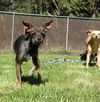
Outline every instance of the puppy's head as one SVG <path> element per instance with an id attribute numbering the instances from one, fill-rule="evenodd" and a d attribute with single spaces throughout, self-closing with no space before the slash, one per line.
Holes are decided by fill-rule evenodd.
<path id="1" fill-rule="evenodd" d="M 100 39 L 100 31 L 96 30 L 89 30 L 91 29 L 87 30 L 86 33 L 89 35 L 87 36 L 91 36 L 92 39 Z"/>
<path id="2" fill-rule="evenodd" d="M 43 43 L 45 36 L 46 32 L 48 32 L 51 27 L 53 21 L 52 20 L 48 22 L 41 26 L 33 27 L 33 25 L 29 23 L 27 23 L 23 21 L 23 24 L 25 28 L 25 34 L 29 34 L 31 39 L 32 43 L 37 44 Z"/>

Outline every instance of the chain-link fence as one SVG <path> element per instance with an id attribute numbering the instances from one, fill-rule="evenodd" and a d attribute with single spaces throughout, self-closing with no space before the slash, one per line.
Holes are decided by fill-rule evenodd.
<path id="1" fill-rule="evenodd" d="M 4 50 L 13 49 L 13 44 L 15 40 L 16 40 L 18 36 L 22 35 L 24 31 L 24 28 L 22 22 L 23 21 L 33 24 L 33 26 L 43 25 L 45 23 L 51 20 L 53 20 L 53 24 L 51 28 L 48 33 L 47 33 L 45 42 L 42 46 L 41 49 L 46 50 L 64 50 L 74 52 L 74 53 L 84 51 L 86 48 L 85 41 L 87 34 L 84 32 L 88 29 L 95 29 L 99 30 L 100 28 L 100 19 L 95 19 L 83 18 L 79 18 L 63 16 L 54 16 L 36 15 L 32 14 L 18 13 L 0 12 L 0 51 Z"/>

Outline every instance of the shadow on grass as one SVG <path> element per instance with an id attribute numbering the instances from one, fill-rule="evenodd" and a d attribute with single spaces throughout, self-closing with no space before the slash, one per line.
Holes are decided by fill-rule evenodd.
<path id="1" fill-rule="evenodd" d="M 96 66 L 96 63 L 90 63 L 89 66 L 91 67 Z M 83 63 L 84 66 L 86 66 L 86 63 Z"/>
<path id="2" fill-rule="evenodd" d="M 44 84 L 49 81 L 47 80 L 49 79 L 43 79 L 45 80 L 38 81 L 38 79 L 33 76 L 22 76 L 21 78 L 22 82 L 27 82 L 31 85 L 37 85 Z"/>
<path id="3" fill-rule="evenodd" d="M 3 98 L 4 97 L 3 94 L 0 93 L 0 98 Z"/>

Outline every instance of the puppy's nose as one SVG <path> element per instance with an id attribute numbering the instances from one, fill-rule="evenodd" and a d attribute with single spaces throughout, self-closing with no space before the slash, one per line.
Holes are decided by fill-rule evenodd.
<path id="1" fill-rule="evenodd" d="M 98 38 L 98 36 L 95 37 Z"/>
<path id="2" fill-rule="evenodd" d="M 39 36 L 38 40 L 40 41 L 41 39 Z"/>

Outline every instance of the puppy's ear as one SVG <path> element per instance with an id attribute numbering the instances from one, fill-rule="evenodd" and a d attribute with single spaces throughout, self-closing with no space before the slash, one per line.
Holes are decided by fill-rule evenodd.
<path id="1" fill-rule="evenodd" d="M 50 21 L 47 23 L 46 23 L 43 25 L 44 29 L 45 32 L 49 31 L 49 30 L 51 27 L 53 21 L 52 20 Z"/>
<path id="2" fill-rule="evenodd" d="M 32 24 L 24 22 L 24 21 L 21 22 L 23 23 L 25 30 L 25 32 L 31 32 L 31 28 L 34 26 Z"/>
<path id="3" fill-rule="evenodd" d="M 85 41 L 87 45 L 91 39 L 91 34 L 92 30 L 90 29 L 88 30 L 86 30 L 86 32 L 88 35 L 88 36 Z"/>
<path id="4" fill-rule="evenodd" d="M 92 31 L 93 30 L 89 29 L 85 31 L 88 35 L 90 35 Z"/>

